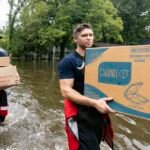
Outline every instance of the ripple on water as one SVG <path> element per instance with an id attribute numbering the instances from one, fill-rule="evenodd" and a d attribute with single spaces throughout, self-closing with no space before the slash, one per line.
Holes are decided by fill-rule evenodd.
<path id="1" fill-rule="evenodd" d="M 134 146 L 130 139 L 126 136 L 121 134 L 116 134 L 116 138 L 114 142 L 114 149 L 117 150 L 137 150 Z"/>
<path id="2" fill-rule="evenodd" d="M 121 125 L 118 125 L 119 128 L 128 133 L 131 134 L 132 132 L 130 129 Z"/>
<path id="3" fill-rule="evenodd" d="M 25 118 L 26 118 L 28 111 L 28 109 L 21 105 L 17 103 L 9 103 L 9 113 L 7 117 L 7 123 L 10 127 L 11 126 L 16 123 Z"/>
<path id="4" fill-rule="evenodd" d="M 26 91 L 27 89 L 24 90 L 28 93 L 25 93 L 21 94 L 17 92 L 12 90 L 11 94 L 9 95 L 10 99 L 9 106 L 9 114 L 6 119 L 6 126 L 0 128 L 0 134 L 3 134 L 3 140 L 0 141 L 0 148 L 8 150 L 25 150 L 58 150 L 67 150 L 67 141 L 64 128 L 64 121 L 63 114 L 62 110 L 56 109 L 45 109 L 41 106 L 39 105 L 38 100 L 33 97 L 31 92 Z"/>
<path id="5" fill-rule="evenodd" d="M 140 142 L 135 139 L 133 139 L 133 143 L 135 146 L 136 147 L 141 150 L 150 150 L 150 145 L 146 143 L 144 143 L 144 145 L 140 143 Z"/>
<path id="6" fill-rule="evenodd" d="M 136 122 L 132 119 L 131 118 L 126 116 L 122 114 L 117 113 L 116 115 L 123 119 L 129 123 L 133 125 L 136 125 Z"/>

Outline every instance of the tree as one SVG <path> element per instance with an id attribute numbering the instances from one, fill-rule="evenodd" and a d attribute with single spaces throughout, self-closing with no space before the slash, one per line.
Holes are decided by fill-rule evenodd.
<path id="1" fill-rule="evenodd" d="M 16 20 L 18 14 L 21 9 L 26 1 L 27 0 L 16 0 L 18 1 L 14 0 L 8 0 L 9 6 L 10 6 L 9 15 L 9 24 L 8 22 L 9 26 L 8 38 L 9 36 L 8 40 L 9 38 L 9 49 L 11 49 L 13 36 L 14 32 L 14 27 Z"/>
<path id="2" fill-rule="evenodd" d="M 0 28 L 0 47 L 1 47 L 7 50 L 7 47 L 8 39 L 5 32 L 6 32 L 4 28 L 3 29 L 2 31 Z"/>
<path id="3" fill-rule="evenodd" d="M 94 1 L 90 1 L 89 6 L 90 6 L 88 11 L 86 14 L 85 19 L 87 22 L 91 22 L 92 26 L 93 25 L 95 32 L 96 40 L 101 41 L 107 43 L 114 43 L 123 42 L 123 40 L 120 33 L 121 33 L 122 29 L 123 29 L 122 22 L 121 18 L 117 16 L 117 11 L 109 0 L 92 0 Z"/>
<path id="4" fill-rule="evenodd" d="M 36 54 L 36 59 L 42 59 L 42 55 L 48 55 L 50 60 L 52 55 L 52 51 L 53 47 L 60 47 L 60 58 L 64 57 L 64 51 L 66 47 L 70 49 L 73 47 L 72 40 L 72 30 L 75 25 L 79 23 L 85 22 L 89 22 L 93 25 L 97 41 L 110 42 L 122 42 L 120 31 L 122 30 L 122 23 L 121 19 L 117 15 L 117 10 L 113 6 L 109 0 L 83 0 L 85 1 L 77 0 L 22 0 L 18 0 L 18 2 L 22 2 L 22 5 L 16 5 L 15 10 L 19 13 L 14 21 L 13 26 L 9 26 L 10 36 L 9 38 L 13 45 L 11 43 L 11 50 L 15 55 L 19 57 L 22 55 L 28 57 L 29 54 Z M 12 6 L 14 7 L 14 1 L 10 0 Z M 14 11 L 11 14 L 15 15 Z M 13 8 L 9 10 L 14 10 Z"/>
<path id="5" fill-rule="evenodd" d="M 24 34 L 25 32 L 25 37 L 26 44 L 25 42 L 26 51 L 27 53 L 27 49 L 28 49 L 37 55 L 37 59 L 41 59 L 39 58 L 43 55 L 41 54 L 47 54 L 48 52 L 49 58 L 50 59 L 51 59 L 52 53 L 52 48 L 55 44 L 56 46 L 56 41 L 59 42 L 64 34 L 64 32 L 55 26 L 55 20 L 54 20 L 56 8 L 55 10 L 55 3 L 50 2 L 52 1 L 48 1 L 46 2 L 41 0 L 39 1 L 34 0 L 29 0 L 27 4 L 21 13 L 20 18 L 20 25 L 22 28 Z"/>
<path id="6" fill-rule="evenodd" d="M 150 1 L 148 0 L 133 0 L 135 1 L 129 0 L 112 0 L 113 3 L 118 10 L 118 13 L 121 18 L 122 18 L 123 22 L 124 29 L 123 30 L 122 35 L 126 44 L 140 44 L 144 39 L 148 39 L 150 38 L 150 34 L 148 30 L 146 30 L 149 25 L 150 19 Z"/>
<path id="7" fill-rule="evenodd" d="M 96 40 L 98 41 L 109 42 L 122 42 L 122 38 L 120 33 L 122 29 L 122 22 L 121 18 L 117 17 L 117 11 L 109 0 L 87 0 L 83 1 L 77 0 L 69 0 L 65 3 L 62 3 L 62 4 L 57 13 L 55 18 L 56 24 L 57 26 L 66 32 L 66 33 L 63 38 L 61 45 L 61 52 L 62 52 L 60 57 L 63 57 L 64 49 L 67 45 L 67 41 L 71 41 L 68 39 L 71 39 L 72 29 L 75 24 L 85 22 L 89 22 L 93 25 L 96 36 Z"/>

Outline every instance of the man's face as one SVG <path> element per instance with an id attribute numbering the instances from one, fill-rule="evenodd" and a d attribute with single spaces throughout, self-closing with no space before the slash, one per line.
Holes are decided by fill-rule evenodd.
<path id="1" fill-rule="evenodd" d="M 77 45 L 77 47 L 79 47 L 83 48 L 83 49 L 92 47 L 93 43 L 94 36 L 93 35 L 93 31 L 91 29 L 85 28 L 87 29 L 83 29 L 74 39 L 74 41 Z"/>

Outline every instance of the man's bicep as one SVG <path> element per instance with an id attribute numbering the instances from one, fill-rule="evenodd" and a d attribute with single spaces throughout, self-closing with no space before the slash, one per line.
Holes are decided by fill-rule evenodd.
<path id="1" fill-rule="evenodd" d="M 59 63 L 58 67 L 58 71 L 59 79 L 73 79 L 74 77 L 74 69 L 72 64 L 70 60 L 70 59 L 65 58 Z"/>
<path id="2" fill-rule="evenodd" d="M 73 87 L 74 79 L 61 79 L 59 80 L 60 86 L 61 89 L 66 88 L 72 88 Z"/>
<path id="3" fill-rule="evenodd" d="M 61 93 L 63 97 L 68 97 L 68 95 L 72 90 L 74 79 L 61 79 L 59 80 L 60 84 L 60 87 Z"/>

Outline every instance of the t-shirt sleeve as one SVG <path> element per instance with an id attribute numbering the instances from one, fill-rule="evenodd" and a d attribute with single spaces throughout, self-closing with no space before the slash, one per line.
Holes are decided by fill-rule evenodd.
<path id="1" fill-rule="evenodd" d="M 67 59 L 69 58 L 65 58 L 61 61 L 60 62 L 58 66 L 58 73 L 59 79 L 67 79 L 74 78 L 73 64 L 72 64 L 71 60 Z"/>

